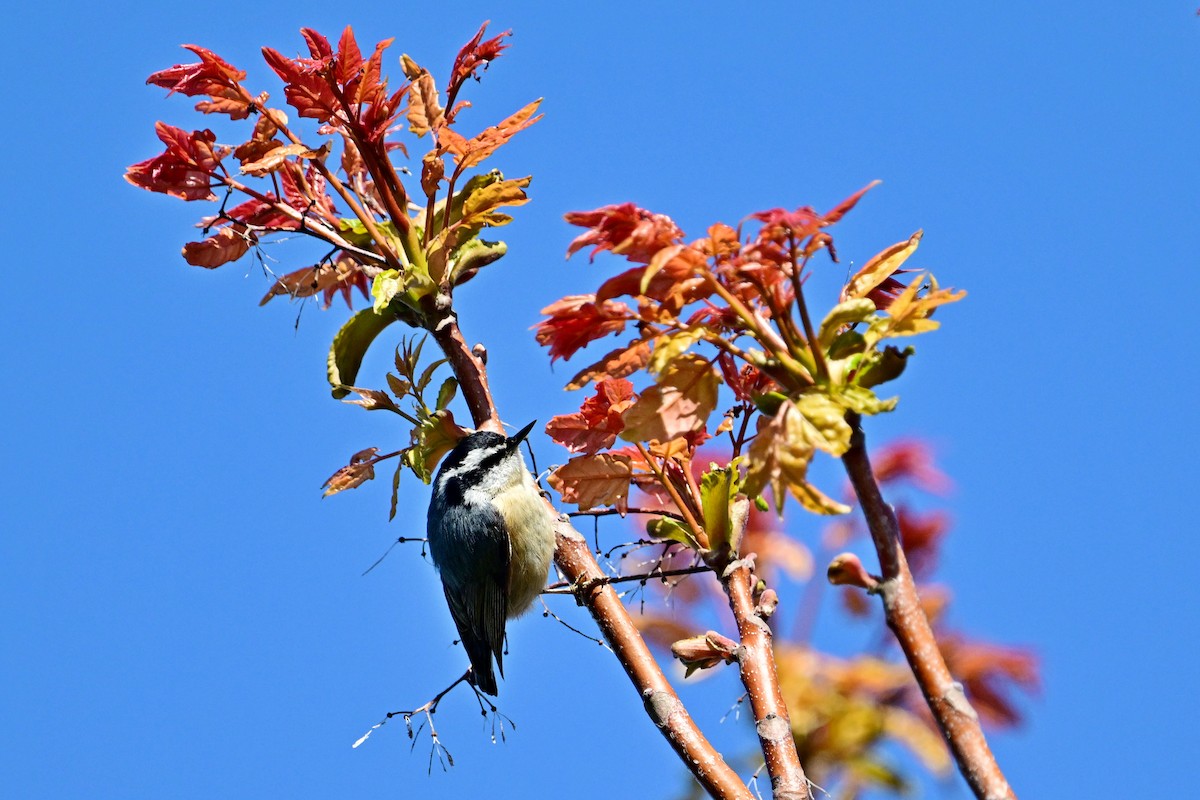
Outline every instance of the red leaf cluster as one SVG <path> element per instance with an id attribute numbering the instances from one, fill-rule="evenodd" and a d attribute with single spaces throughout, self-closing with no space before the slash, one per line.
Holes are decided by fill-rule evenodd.
<path id="1" fill-rule="evenodd" d="M 963 686 L 972 705 L 984 722 L 1002 727 L 1018 725 L 1023 717 L 1010 696 L 1017 690 L 1036 691 L 1040 685 L 1037 657 L 1028 650 L 969 640 L 958 634 L 938 636 L 938 642 L 950 671 Z M 913 705 L 921 705 L 918 698 Z"/>
<path id="2" fill-rule="evenodd" d="M 589 256 L 592 261 L 597 253 L 607 250 L 636 263 L 648 263 L 659 250 L 682 241 L 683 233 L 668 216 L 659 214 L 654 214 L 631 203 L 609 205 L 592 211 L 568 213 L 565 218 L 568 223 L 589 229 L 572 241 L 567 252 L 568 257 L 586 246 L 594 247 Z"/>
<path id="3" fill-rule="evenodd" d="M 163 193 L 185 200 L 213 200 L 217 197 L 211 190 L 214 184 L 212 177 L 224 156 L 228 154 L 228 148 L 215 146 L 216 135 L 210 130 L 188 132 L 162 122 L 156 122 L 156 133 L 166 146 L 164 153 L 128 167 L 124 178 L 131 184 L 151 191 Z"/>
<path id="4" fill-rule="evenodd" d="M 931 447 L 926 443 L 916 439 L 897 439 L 880 448 L 878 452 L 872 454 L 872 467 L 877 480 L 882 484 L 900 481 L 907 481 L 919 488 L 935 494 L 944 494 L 952 488 L 952 484 L 948 476 L 935 466 Z"/>
<path id="5" fill-rule="evenodd" d="M 721 352 L 717 359 L 724 381 L 733 392 L 738 401 L 752 401 L 755 396 L 769 391 L 776 385 L 771 378 L 753 366 L 748 364 L 743 365 L 739 370 L 736 362 L 732 355 L 726 352 Z"/>
<path id="6" fill-rule="evenodd" d="M 546 432 L 553 440 L 567 448 L 570 452 L 592 455 L 613 445 L 617 436 L 625 427 L 622 415 L 636 400 L 632 383 L 623 379 L 608 379 L 597 382 L 596 394 L 586 399 L 578 412 L 556 416 L 546 425 Z"/>
<path id="7" fill-rule="evenodd" d="M 180 93 L 187 96 L 210 95 L 210 100 L 199 103 L 195 108 L 205 113 L 226 113 L 234 120 L 247 118 L 253 109 L 253 100 L 240 85 L 247 73 L 234 67 L 207 49 L 194 45 L 182 46 L 200 57 L 200 62 L 175 65 L 167 69 L 156 72 L 149 76 L 146 83 L 169 89 L 171 94 Z"/>
<path id="8" fill-rule="evenodd" d="M 387 80 L 381 77 L 382 53 L 392 43 L 391 39 L 379 42 L 369 59 L 364 60 L 349 26 L 344 30 L 335 52 L 326 38 L 315 30 L 304 28 L 301 32 L 308 46 L 311 57 L 290 59 L 272 48 L 265 47 L 262 52 L 267 63 L 285 83 L 285 99 L 303 117 L 312 118 L 335 127 L 352 124 L 360 128 L 368 141 L 379 141 L 394 121 L 404 95 L 408 89 L 407 85 L 391 95 L 387 93 Z"/>
<path id="9" fill-rule="evenodd" d="M 510 29 L 486 41 L 480 41 L 491 21 L 485 21 L 473 38 L 464 45 L 456 56 L 447 85 L 447 96 L 453 98 L 463 83 L 470 78 L 480 79 L 477 73 L 481 66 L 485 69 L 490 62 L 498 57 L 503 49 L 509 46 L 501 41 L 512 34 Z"/>
<path id="10" fill-rule="evenodd" d="M 561 357 L 569 360 L 573 354 L 591 342 L 612 333 L 622 331 L 628 321 L 637 317 L 625 303 L 606 301 L 597 302 L 593 294 L 566 297 L 543 309 L 541 313 L 550 317 L 536 326 L 536 338 L 539 344 L 550 347 L 551 361 Z"/>

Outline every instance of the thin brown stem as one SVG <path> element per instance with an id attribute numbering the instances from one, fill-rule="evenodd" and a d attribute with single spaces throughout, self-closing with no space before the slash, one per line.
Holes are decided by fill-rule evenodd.
<path id="1" fill-rule="evenodd" d="M 976 713 L 965 696 L 962 685 L 954 680 L 946 664 L 922 607 L 901 543 L 897 521 L 892 509 L 884 500 L 872 470 L 865 446 L 865 439 L 858 414 L 849 414 L 848 419 L 853 429 L 850 448 L 841 459 L 858 498 L 878 555 L 883 579 L 877 590 L 882 600 L 887 623 L 901 647 L 935 720 L 955 759 L 961 772 L 977 798 L 989 800 L 1015 800 L 1015 795 L 989 748 Z"/>
<path id="2" fill-rule="evenodd" d="M 393 268 L 402 269 L 405 265 L 391 248 L 376 226 L 374 217 L 359 204 L 353 195 L 320 158 L 311 161 L 326 180 L 342 198 L 365 227 L 388 264 Z M 293 144 L 304 144 L 299 136 L 290 130 L 283 118 L 276 114 L 273 109 L 262 107 L 261 111 Z M 252 102 L 252 98 L 246 92 L 246 98 Z"/>
<path id="3" fill-rule="evenodd" d="M 650 572 L 631 575 L 608 576 L 601 581 L 592 581 L 586 586 L 577 586 L 569 582 L 562 581 L 549 585 L 543 590 L 542 594 L 573 594 L 602 585 L 611 585 L 636 581 L 644 583 L 651 580 L 682 576 L 711 572 L 712 568 L 706 565 L 700 565 L 692 567 L 666 570 L 656 568 Z"/>
<path id="4" fill-rule="evenodd" d="M 344 239 L 341 235 L 321 224 L 308 220 L 303 213 L 280 201 L 272 199 L 266 195 L 230 177 L 221 176 L 220 180 L 231 189 L 241 192 L 260 201 L 272 206 L 272 209 L 281 213 L 303 226 L 298 232 L 307 233 L 328 243 L 368 261 L 387 265 L 387 260 L 384 256 L 354 246 Z M 248 230 L 254 226 L 247 226 Z"/>
<path id="5" fill-rule="evenodd" d="M 662 468 L 656 463 L 653 457 L 642 443 L 638 442 L 635 446 L 669 495 L 697 539 L 701 547 L 707 549 L 708 545 L 707 537 L 703 527 L 698 521 L 672 481 Z"/>

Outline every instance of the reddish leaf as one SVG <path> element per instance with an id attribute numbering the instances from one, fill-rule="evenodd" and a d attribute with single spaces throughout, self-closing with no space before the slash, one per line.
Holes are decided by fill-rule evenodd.
<path id="1" fill-rule="evenodd" d="M 857 204 L 857 203 L 868 191 L 881 183 L 879 180 L 874 180 L 854 194 L 844 200 L 823 216 L 827 224 L 832 224 L 837 222 Z"/>
<path id="2" fill-rule="evenodd" d="M 450 138 L 439 136 L 439 146 L 446 138 L 446 149 L 456 155 L 459 159 L 460 167 L 464 169 L 478 165 L 508 141 L 517 133 L 526 129 L 541 119 L 543 115 L 533 116 L 541 102 L 541 98 L 530 103 L 496 125 L 487 128 L 472 139 L 459 142 Z"/>
<path id="3" fill-rule="evenodd" d="M 189 96 L 202 95 L 206 94 L 219 96 L 227 89 L 237 89 L 240 81 L 245 79 L 246 73 L 233 67 L 211 51 L 195 45 L 183 45 L 184 49 L 191 51 L 201 58 L 199 63 L 181 64 L 156 72 L 149 76 L 146 83 L 169 89 L 171 94 L 177 92 Z"/>
<path id="4" fill-rule="evenodd" d="M 565 502 L 579 505 L 581 510 L 606 505 L 620 505 L 626 503 L 632 472 L 630 459 L 622 455 L 605 453 L 595 455 L 572 458 L 567 464 L 560 467 L 549 476 L 548 481 L 553 488 L 560 493 Z"/>
<path id="5" fill-rule="evenodd" d="M 984 722 L 1000 726 L 1013 726 L 1021 721 L 1021 713 L 1014 705 L 1011 696 L 1015 690 L 1035 691 L 1040 684 L 1036 656 L 1028 650 L 1000 646 L 984 642 L 972 642 L 957 634 L 938 637 L 938 641 L 950 671 L 963 685 L 972 704 Z"/>
<path id="6" fill-rule="evenodd" d="M 358 76 L 363 64 L 361 52 L 355 40 L 351 26 L 347 25 L 338 42 L 335 77 L 339 84 L 346 86 Z"/>
<path id="7" fill-rule="evenodd" d="M 365 482 L 374 478 L 375 453 L 379 451 L 377 447 L 371 447 L 354 454 L 351 458 L 349 464 L 339 469 L 325 481 L 321 488 L 325 489 L 323 496 L 327 497 L 345 490 L 355 488 Z"/>
<path id="8" fill-rule="evenodd" d="M 456 88 L 473 76 L 478 81 L 477 71 L 481 66 L 485 68 L 493 60 L 499 56 L 501 51 L 509 46 L 501 41 L 512 34 L 510 29 L 491 39 L 481 42 L 482 37 L 491 21 L 485 21 L 474 37 L 461 48 L 455 59 L 447 86 L 447 96 L 455 94 Z"/>
<path id="9" fill-rule="evenodd" d="M 211 269 L 238 259 L 246 253 L 253 241 L 252 234 L 237 230 L 233 227 L 225 227 L 212 236 L 202 241 L 185 244 L 182 250 L 183 257 L 189 264 Z"/>
<path id="10" fill-rule="evenodd" d="M 941 542 L 950 526 L 950 519 L 948 514 L 939 511 L 927 512 L 916 512 L 903 504 L 895 510 L 903 547 L 912 572 L 920 580 L 929 577 L 936 566 Z"/>
<path id="11" fill-rule="evenodd" d="M 590 342 L 612 333 L 623 331 L 627 321 L 637 318 L 625 303 L 607 301 L 596 303 L 592 294 L 566 297 L 540 311 L 549 317 L 536 326 L 536 338 L 539 344 L 549 347 L 552 362 L 560 357 L 567 359 Z"/>
<path id="12" fill-rule="evenodd" d="M 268 64 L 285 83 L 285 97 L 288 103 L 293 106 L 301 117 L 313 118 L 323 122 L 330 122 L 342 107 L 333 92 L 329 82 L 322 73 L 323 64 L 306 59 L 288 59 L 272 48 L 265 47 L 261 50 Z M 309 40 L 310 50 L 317 52 L 321 50 L 321 41 L 327 49 L 329 43 L 313 31 L 304 28 L 305 37 Z M 330 49 L 329 57 L 333 56 Z"/>
<path id="13" fill-rule="evenodd" d="M 935 465 L 932 451 L 928 444 L 916 439 L 898 439 L 889 443 L 871 455 L 873 471 L 878 481 L 882 484 L 905 480 L 926 491 L 937 494 L 945 494 L 953 487 L 950 479 Z"/>
<path id="14" fill-rule="evenodd" d="M 215 134 L 209 130 L 188 132 L 158 121 L 155 128 L 159 137 L 166 145 L 165 151 L 160 155 L 128 167 L 125 179 L 132 184 L 148 190 L 163 193 L 186 200 L 214 200 L 212 173 L 229 150 L 215 147 Z"/>
<path id="15" fill-rule="evenodd" d="M 313 267 L 307 267 L 281 276 L 260 301 L 260 305 L 264 305 L 274 297 L 286 295 L 295 298 L 303 298 L 323 294 L 323 308 L 329 307 L 335 294 L 340 292 L 348 307 L 352 308 L 351 295 L 352 289 L 357 287 L 365 298 L 369 298 L 369 280 L 356 260 L 343 256 L 333 263 L 323 262 Z"/>
<path id="16" fill-rule="evenodd" d="M 243 164 L 241 169 L 242 173 L 257 177 L 263 176 L 280 168 L 289 157 L 295 157 L 299 159 L 309 159 L 318 157 L 324 154 L 324 150 L 312 150 L 301 144 L 290 144 L 272 148 L 259 159 Z"/>
<path id="17" fill-rule="evenodd" d="M 636 263 L 649 263 L 655 253 L 667 246 L 682 241 L 683 233 L 669 217 L 644 210 L 631 203 L 626 203 L 619 205 L 609 205 L 592 211 L 568 213 L 565 218 L 568 223 L 590 229 L 571 242 L 567 252 L 568 257 L 585 247 L 592 246 L 590 261 L 598 252 L 609 250 Z"/>
<path id="18" fill-rule="evenodd" d="M 567 448 L 570 452 L 591 455 L 612 445 L 623 428 L 622 413 L 633 404 L 635 397 L 632 384 L 625 379 L 601 380 L 596 387 L 596 394 L 586 399 L 579 412 L 556 416 L 546 425 L 546 433 L 555 441 Z"/>
<path id="19" fill-rule="evenodd" d="M 565 388 L 569 390 L 579 389 L 595 381 L 606 378 L 624 378 L 645 367 L 650 357 L 650 346 L 645 340 L 636 340 L 630 344 L 614 349 L 596 363 L 580 371 Z"/>

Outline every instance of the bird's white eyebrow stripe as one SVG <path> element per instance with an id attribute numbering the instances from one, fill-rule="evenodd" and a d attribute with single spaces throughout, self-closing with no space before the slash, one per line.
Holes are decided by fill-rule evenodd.
<path id="1" fill-rule="evenodd" d="M 441 474 L 440 480 L 445 481 L 474 470 L 488 456 L 503 450 L 506 445 L 502 442 L 492 446 L 471 450 L 465 456 L 462 463 Z"/>

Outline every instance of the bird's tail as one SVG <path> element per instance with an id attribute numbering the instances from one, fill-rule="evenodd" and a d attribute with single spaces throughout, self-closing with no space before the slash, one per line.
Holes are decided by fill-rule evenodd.
<path id="1" fill-rule="evenodd" d="M 498 696 L 498 688 L 493 666 L 493 653 L 491 647 L 482 639 L 464 636 L 462 641 L 472 666 L 473 682 L 483 692 L 492 696 Z"/>

